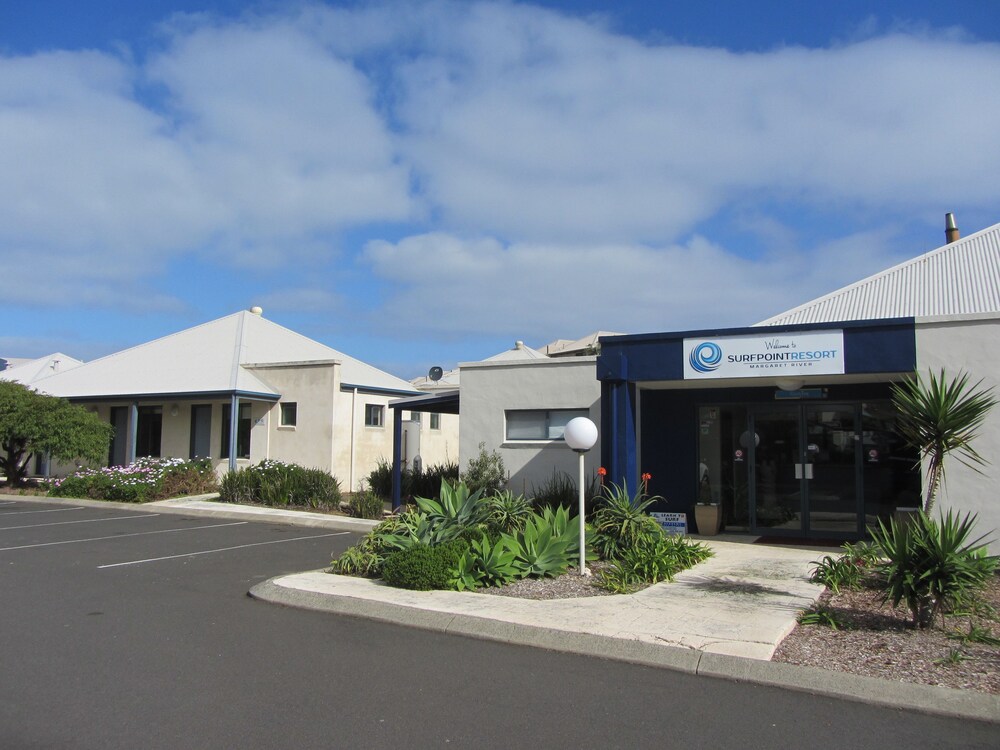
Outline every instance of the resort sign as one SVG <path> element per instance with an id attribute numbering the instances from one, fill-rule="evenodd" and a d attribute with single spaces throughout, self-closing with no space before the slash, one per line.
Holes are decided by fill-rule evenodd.
<path id="1" fill-rule="evenodd" d="M 830 331 L 774 334 L 757 336 L 743 336 L 683 339 L 684 379 L 711 379 L 844 374 L 845 368 L 843 330 Z"/>

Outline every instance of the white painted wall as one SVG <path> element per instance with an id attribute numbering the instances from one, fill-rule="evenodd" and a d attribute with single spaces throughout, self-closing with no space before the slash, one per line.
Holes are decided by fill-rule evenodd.
<path id="1" fill-rule="evenodd" d="M 982 379 L 984 387 L 994 387 L 994 394 L 1000 399 L 1000 315 L 971 317 L 963 319 L 917 319 L 916 328 L 917 370 L 925 378 L 928 370 L 939 373 L 942 368 L 952 377 L 960 371 L 968 372 L 972 382 Z M 945 461 L 946 480 L 938 497 L 937 508 L 944 510 L 951 508 L 964 513 L 971 510 L 979 515 L 979 533 L 989 532 L 992 538 L 991 553 L 1000 555 L 1000 407 L 993 409 L 973 446 L 988 463 L 979 473 L 963 465 L 953 456 Z"/>
<path id="2" fill-rule="evenodd" d="M 566 472 L 575 482 L 578 472 L 578 457 L 561 441 L 505 442 L 505 409 L 588 409 L 590 418 L 600 427 L 600 384 L 596 376 L 596 357 L 466 363 L 461 364 L 460 460 L 463 472 L 479 453 L 479 443 L 485 443 L 486 451 L 499 450 L 510 478 L 508 486 L 511 490 L 530 496 L 532 488 L 547 482 L 555 471 Z M 588 478 L 594 476 L 600 463 L 600 442 L 586 455 L 585 470 Z"/>

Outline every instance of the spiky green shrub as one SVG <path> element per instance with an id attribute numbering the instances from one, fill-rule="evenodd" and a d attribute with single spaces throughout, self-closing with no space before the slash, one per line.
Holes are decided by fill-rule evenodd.
<path id="1" fill-rule="evenodd" d="M 885 579 L 884 599 L 896 606 L 903 600 L 911 613 L 913 625 L 919 628 L 929 628 L 935 616 L 949 611 L 983 588 L 997 570 L 997 558 L 988 556 L 985 536 L 973 537 L 976 516 L 972 514 L 959 517 L 950 511 L 938 522 L 921 510 L 907 523 L 901 524 L 892 519 L 888 527 L 880 521 L 879 528 L 870 530 L 875 543 L 880 547 L 886 559 L 881 569 Z"/>
<path id="2" fill-rule="evenodd" d="M 352 515 L 358 518 L 367 519 L 379 519 L 383 517 L 384 513 L 384 502 L 378 495 L 368 489 L 367 491 L 356 493 L 351 497 L 349 504 Z"/>
<path id="3" fill-rule="evenodd" d="M 657 496 L 648 497 L 640 490 L 634 497 L 627 492 L 626 486 L 612 483 L 605 486 L 602 496 L 598 500 L 598 508 L 594 516 L 594 547 L 603 559 L 610 560 L 618 559 L 628 550 L 638 545 L 643 540 L 660 535 L 661 529 L 655 520 L 645 511 L 656 501 L 663 499 Z"/>
<path id="4" fill-rule="evenodd" d="M 713 556 L 711 550 L 705 545 L 682 536 L 667 535 L 658 528 L 657 532 L 644 536 L 634 545 L 624 548 L 622 554 L 600 575 L 599 584 L 616 593 L 628 593 L 643 585 L 672 580 L 675 574 Z"/>
<path id="5" fill-rule="evenodd" d="M 487 498 L 486 503 L 488 509 L 486 523 L 490 530 L 495 533 L 514 533 L 523 529 L 527 521 L 532 515 L 532 504 L 522 495 L 516 495 L 508 489 Z"/>
<path id="6" fill-rule="evenodd" d="M 552 475 L 540 485 L 532 487 L 531 493 L 533 505 L 537 508 L 546 507 L 557 508 L 561 506 L 565 506 L 575 510 L 579 504 L 579 493 L 576 480 L 565 472 L 554 471 Z M 586 517 L 591 517 L 601 494 L 601 487 L 596 474 L 584 488 L 584 511 Z"/>
<path id="7" fill-rule="evenodd" d="M 897 429 L 907 444 L 917 450 L 926 463 L 926 493 L 923 505 L 924 513 L 931 512 L 939 487 L 944 478 L 945 458 L 954 453 L 960 462 L 978 471 L 986 462 L 971 445 L 988 414 L 997 403 L 992 393 L 993 388 L 981 389 L 982 381 L 970 385 L 968 374 L 962 373 L 950 380 L 943 369 L 937 377 L 930 371 L 926 384 L 921 377 L 911 377 L 891 386 L 893 403 L 897 416 Z"/>
<path id="8" fill-rule="evenodd" d="M 401 497 L 406 498 L 414 496 L 435 496 L 439 494 L 442 478 L 455 483 L 459 478 L 459 466 L 455 461 L 442 464 L 434 465 L 420 471 L 403 468 L 401 472 Z M 375 467 L 367 477 L 367 488 L 383 499 L 389 499 L 392 495 L 392 464 L 384 458 L 379 460 Z"/>
<path id="9" fill-rule="evenodd" d="M 331 572 L 345 575 L 369 577 L 378 577 L 381 573 L 381 568 L 384 558 L 379 554 L 370 549 L 366 549 L 360 544 L 348 548 L 339 557 L 334 559 L 331 564 Z"/>

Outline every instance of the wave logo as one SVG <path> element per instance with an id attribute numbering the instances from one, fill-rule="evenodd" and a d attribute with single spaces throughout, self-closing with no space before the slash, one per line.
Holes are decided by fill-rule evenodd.
<path id="1" fill-rule="evenodd" d="M 708 373 L 714 371 L 720 366 L 722 359 L 722 350 L 720 346 L 713 342 L 703 342 L 694 348 L 691 352 L 689 358 L 689 363 L 693 370 L 700 373 Z"/>

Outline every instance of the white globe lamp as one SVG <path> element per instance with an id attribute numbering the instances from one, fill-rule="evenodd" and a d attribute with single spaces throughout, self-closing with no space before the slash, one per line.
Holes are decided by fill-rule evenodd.
<path id="1" fill-rule="evenodd" d="M 585 499 L 584 492 L 585 470 L 585 454 L 596 444 L 598 437 L 598 430 L 594 422 L 585 417 L 577 417 L 570 420 L 564 428 L 564 439 L 567 445 L 579 455 L 579 472 L 578 485 L 579 505 L 578 509 L 579 527 L 579 572 L 581 576 L 588 574 L 585 558 L 586 554 L 585 539 Z"/>

